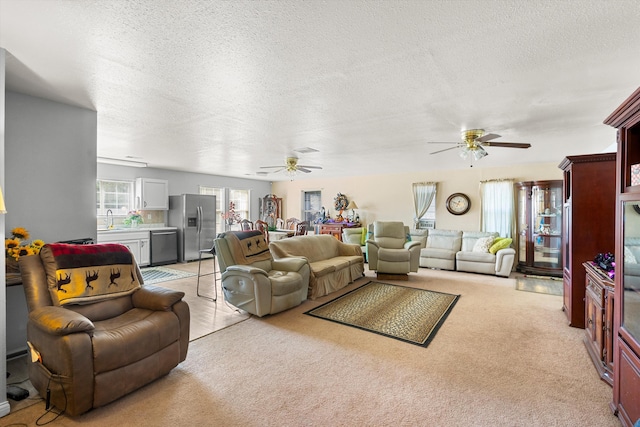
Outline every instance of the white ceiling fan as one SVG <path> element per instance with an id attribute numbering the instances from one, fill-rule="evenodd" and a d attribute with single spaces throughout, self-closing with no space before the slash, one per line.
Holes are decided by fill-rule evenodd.
<path id="1" fill-rule="evenodd" d="M 459 148 L 460 150 L 459 156 L 466 160 L 470 155 L 472 159 L 479 160 L 489 154 L 483 147 L 500 147 L 525 149 L 531 147 L 531 144 L 527 143 L 503 142 L 490 142 L 501 136 L 491 133 L 485 134 L 484 129 L 471 129 L 462 131 L 462 141 L 458 142 L 427 142 L 435 144 L 454 144 L 454 147 L 447 148 L 430 153 L 435 154 Z"/>
<path id="2" fill-rule="evenodd" d="M 323 168 L 318 166 L 300 165 L 298 163 L 298 158 L 294 156 L 290 156 L 285 158 L 285 164 L 277 166 L 263 166 L 259 168 L 264 169 L 277 169 L 267 173 L 275 173 L 283 171 L 288 175 L 292 177 L 296 175 L 298 171 L 304 173 L 308 173 L 312 172 L 311 169 L 321 169 Z"/>

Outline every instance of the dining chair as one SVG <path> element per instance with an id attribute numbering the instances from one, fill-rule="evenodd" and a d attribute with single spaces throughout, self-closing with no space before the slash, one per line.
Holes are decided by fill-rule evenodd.
<path id="1" fill-rule="evenodd" d="M 240 222 L 240 226 L 242 231 L 246 231 L 253 230 L 254 228 L 254 223 L 247 219 L 242 219 Z"/>
<path id="2" fill-rule="evenodd" d="M 298 236 L 306 235 L 309 228 L 309 222 L 307 221 L 302 221 L 298 223 L 297 222 L 295 229 L 295 235 Z"/>
<path id="3" fill-rule="evenodd" d="M 268 245 L 269 241 L 269 233 L 268 228 L 269 226 L 267 222 L 261 220 L 257 220 L 255 223 L 255 228 L 263 234 Z"/>

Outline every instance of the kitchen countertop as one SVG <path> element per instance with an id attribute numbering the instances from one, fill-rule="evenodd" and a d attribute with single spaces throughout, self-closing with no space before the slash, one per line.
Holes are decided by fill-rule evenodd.
<path id="1" fill-rule="evenodd" d="M 163 226 L 155 226 L 149 225 L 151 226 L 128 227 L 108 229 L 97 229 L 98 234 L 106 234 L 118 232 L 135 232 L 158 231 L 170 231 L 177 230 L 177 227 Z"/>

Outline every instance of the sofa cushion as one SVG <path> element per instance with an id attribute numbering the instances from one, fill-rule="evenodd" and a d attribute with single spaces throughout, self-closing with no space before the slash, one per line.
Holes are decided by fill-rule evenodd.
<path id="1" fill-rule="evenodd" d="M 456 259 L 459 261 L 466 261 L 473 262 L 488 263 L 495 264 L 496 260 L 496 255 L 492 254 L 488 252 L 475 252 L 461 251 L 456 254 Z"/>
<path id="2" fill-rule="evenodd" d="M 44 245 L 40 254 L 47 277 L 47 284 L 53 304 L 57 306 L 72 304 L 87 304 L 128 295 L 139 289 L 141 285 L 138 279 L 138 268 L 132 254 L 126 246 L 117 244 L 77 245 L 56 243 Z"/>
<path id="3" fill-rule="evenodd" d="M 490 253 L 495 254 L 500 250 L 503 249 L 507 248 L 511 246 L 512 240 L 511 238 L 505 238 L 507 237 L 501 238 L 500 237 L 495 239 L 489 250 Z"/>
<path id="4" fill-rule="evenodd" d="M 97 373 L 106 372 L 120 367 L 129 365 L 159 351 L 179 339 L 180 330 L 178 317 L 171 311 L 155 311 L 135 308 L 117 317 L 103 321 L 95 322 L 95 329 L 92 341 L 94 362 L 93 370 Z"/>
<path id="5" fill-rule="evenodd" d="M 426 247 L 428 248 L 439 249 L 456 252 L 460 250 L 462 239 L 462 232 L 453 230 L 439 230 L 430 230 L 427 239 Z"/>
<path id="6" fill-rule="evenodd" d="M 408 234 L 403 223 L 399 221 L 376 221 L 374 224 L 374 240 L 380 244 L 378 246 L 395 249 L 402 249 L 407 240 L 406 239 Z"/>
<path id="7" fill-rule="evenodd" d="M 378 248 L 378 257 L 379 261 L 397 262 L 408 261 L 410 260 L 410 252 L 404 249 L 400 249 Z"/>
<path id="8" fill-rule="evenodd" d="M 420 258 L 432 258 L 439 259 L 454 260 L 457 252 L 455 251 L 445 249 L 433 248 L 428 247 L 420 250 Z"/>

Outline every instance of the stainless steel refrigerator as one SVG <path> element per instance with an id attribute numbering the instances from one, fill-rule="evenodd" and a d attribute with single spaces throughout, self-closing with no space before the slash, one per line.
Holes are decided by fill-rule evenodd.
<path id="1" fill-rule="evenodd" d="M 183 194 L 169 197 L 169 226 L 177 227 L 178 251 L 179 262 L 183 262 L 197 260 L 201 249 L 211 249 L 216 235 L 216 200 L 215 196 L 194 194 Z M 211 257 L 210 253 L 205 253 L 202 258 Z"/>

